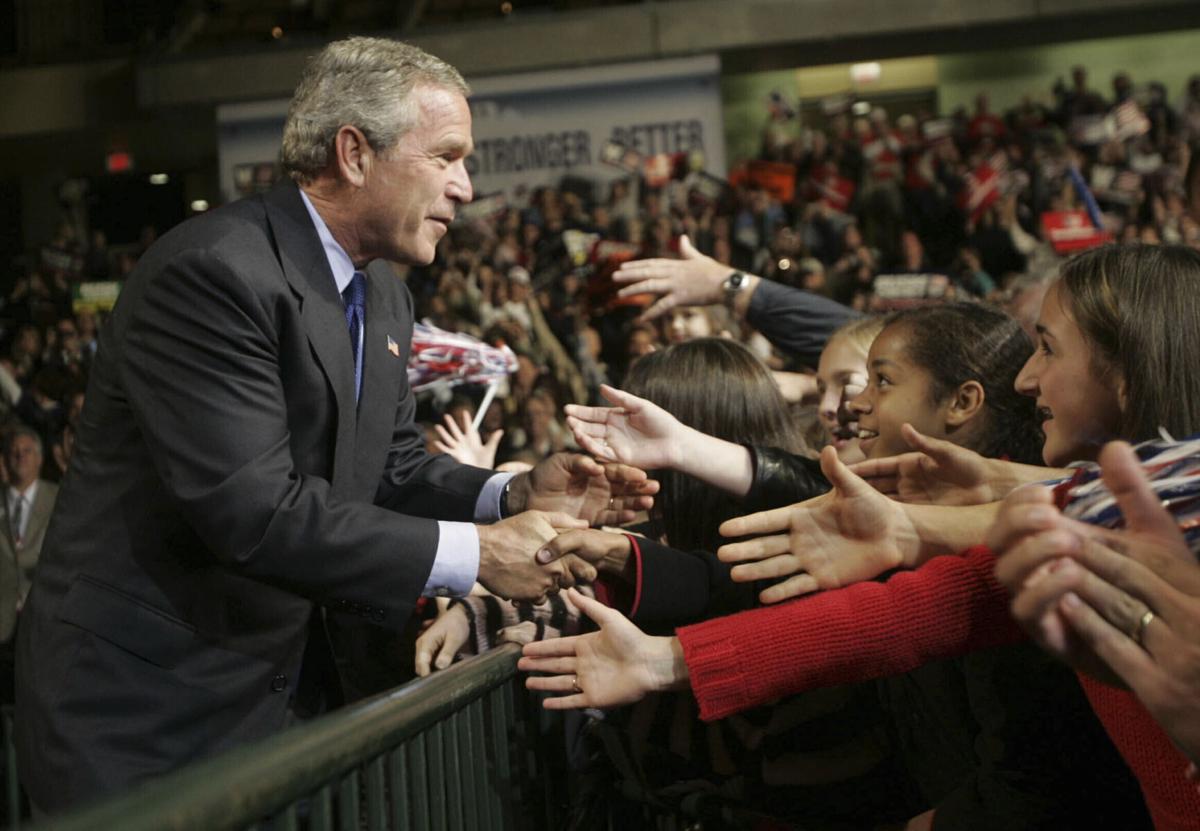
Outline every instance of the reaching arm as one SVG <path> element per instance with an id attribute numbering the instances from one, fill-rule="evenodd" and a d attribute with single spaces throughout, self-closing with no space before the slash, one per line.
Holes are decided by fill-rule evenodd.
<path id="1" fill-rule="evenodd" d="M 904 505 L 878 493 L 841 463 L 832 447 L 823 450 L 820 467 L 834 488 L 834 492 L 793 505 L 730 520 L 721 526 L 721 534 L 730 537 L 754 536 L 748 540 L 723 546 L 718 553 L 724 562 L 739 563 L 732 571 L 733 580 L 746 581 L 786 579 L 764 590 L 759 598 L 766 604 L 822 589 L 832 589 L 875 577 L 897 568 L 917 566 L 936 556 L 962 551 L 982 541 L 997 509 L 995 503 L 975 506 Z"/>
<path id="2" fill-rule="evenodd" d="M 988 458 L 951 442 L 927 437 L 907 424 L 902 427 L 902 435 L 915 452 L 861 462 L 851 466 L 850 470 L 883 493 L 905 503 L 934 503 L 944 505 L 971 505 L 999 501 L 1021 485 L 1070 476 L 1071 470 L 1049 468 Z"/>
<path id="3" fill-rule="evenodd" d="M 754 476 L 751 455 L 744 447 L 712 437 L 684 425 L 660 407 L 646 400 L 603 384 L 600 391 L 615 407 L 594 407 L 566 405 L 567 421 L 581 447 L 599 459 L 619 462 L 643 469 L 666 469 L 677 470 L 739 497 L 749 491 Z"/>

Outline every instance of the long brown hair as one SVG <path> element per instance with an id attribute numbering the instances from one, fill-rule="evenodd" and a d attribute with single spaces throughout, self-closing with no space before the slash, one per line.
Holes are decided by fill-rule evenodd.
<path id="1" fill-rule="evenodd" d="M 625 381 L 625 389 L 660 406 L 684 424 L 702 432 L 734 443 L 778 447 L 799 453 L 804 446 L 780 392 L 768 369 L 749 349 L 732 340 L 720 338 L 698 338 L 643 356 L 633 364 Z M 739 501 L 676 471 L 655 472 L 662 486 L 656 501 L 661 508 L 667 540 L 674 548 L 714 550 L 724 542 L 716 530 L 724 520 L 743 514 Z"/>
<path id="2" fill-rule="evenodd" d="M 1131 243 L 1101 247 L 1076 256 L 1061 267 L 1058 283 L 1060 300 L 1092 348 L 1096 374 L 1125 383 L 1120 436 L 1134 442 L 1156 437 L 1160 426 L 1179 439 L 1200 432 L 1200 373 L 1194 365 L 1200 352 L 1200 253 L 1186 246 Z"/>

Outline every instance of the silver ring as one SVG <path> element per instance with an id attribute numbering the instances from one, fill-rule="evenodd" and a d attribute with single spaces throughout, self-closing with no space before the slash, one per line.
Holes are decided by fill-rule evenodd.
<path id="1" fill-rule="evenodd" d="M 1130 636 L 1134 642 L 1143 647 L 1143 640 L 1145 631 L 1156 616 L 1152 610 L 1148 610 L 1142 615 Z"/>

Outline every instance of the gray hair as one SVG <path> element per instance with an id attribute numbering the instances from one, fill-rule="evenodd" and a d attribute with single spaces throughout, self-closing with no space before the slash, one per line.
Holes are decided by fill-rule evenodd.
<path id="1" fill-rule="evenodd" d="M 331 43 L 308 61 L 289 107 L 281 147 L 281 166 L 295 181 L 308 181 L 326 167 L 336 134 L 342 126 L 351 125 L 361 130 L 372 148 L 381 153 L 391 147 L 417 122 L 418 114 L 410 93 L 420 83 L 469 94 L 467 83 L 454 67 L 410 44 L 382 38 L 353 37 Z"/>
<path id="2" fill-rule="evenodd" d="M 11 449 L 17 438 L 24 436 L 32 439 L 36 446 L 39 454 L 44 456 L 44 449 L 42 437 L 37 431 L 23 424 L 12 426 L 5 437 L 4 444 L 5 457 Z"/>

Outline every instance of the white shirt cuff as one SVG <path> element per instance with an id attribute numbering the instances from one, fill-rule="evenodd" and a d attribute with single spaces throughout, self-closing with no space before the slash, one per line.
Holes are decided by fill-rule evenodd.
<path id="1" fill-rule="evenodd" d="M 466 596 L 474 585 L 478 573 L 480 553 L 478 532 L 473 523 L 445 521 L 439 521 L 439 540 L 434 563 L 423 592 L 424 596 Z"/>
<path id="2" fill-rule="evenodd" d="M 503 494 L 504 487 L 517 474 L 502 472 L 494 475 L 487 480 L 481 490 L 476 502 L 474 518 L 476 522 L 484 523 L 496 521 L 502 518 L 502 513 L 500 501 Z"/>

